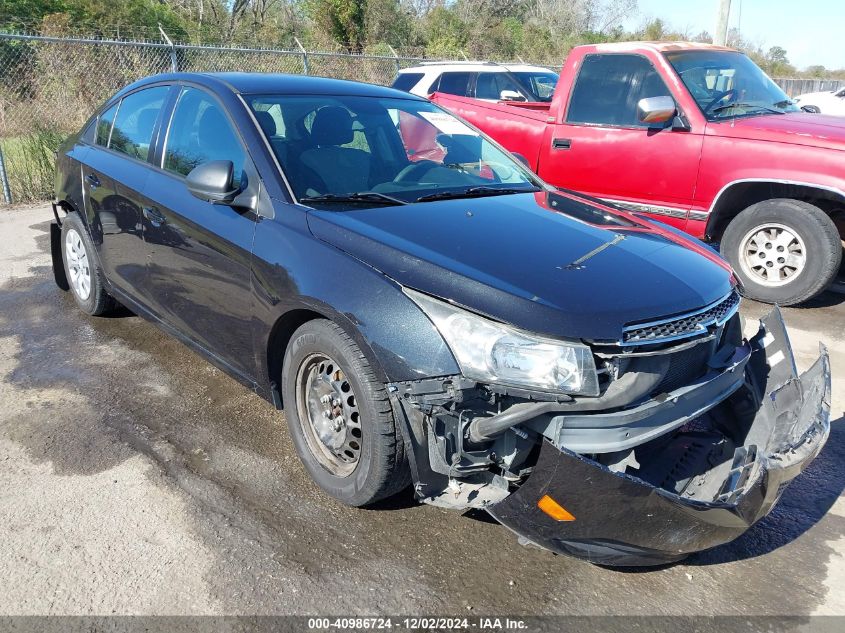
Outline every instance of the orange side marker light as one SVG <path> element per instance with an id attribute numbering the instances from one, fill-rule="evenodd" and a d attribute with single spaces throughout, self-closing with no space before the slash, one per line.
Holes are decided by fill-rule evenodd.
<path id="1" fill-rule="evenodd" d="M 552 498 L 548 495 L 544 495 L 537 503 L 539 509 L 555 520 L 560 521 L 574 521 L 575 517 Z"/>

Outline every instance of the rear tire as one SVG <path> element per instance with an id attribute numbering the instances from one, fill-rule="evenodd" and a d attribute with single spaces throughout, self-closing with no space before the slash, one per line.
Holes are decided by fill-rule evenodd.
<path id="1" fill-rule="evenodd" d="M 106 292 L 104 284 L 104 276 L 99 264 L 93 244 L 81 218 L 75 213 L 69 213 L 63 220 L 61 234 L 61 249 L 66 278 L 75 301 L 82 311 L 93 316 L 101 315 L 115 308 L 117 304 Z"/>
<path id="2" fill-rule="evenodd" d="M 831 218 L 818 207 L 803 201 L 788 199 L 771 199 L 752 205 L 737 215 L 726 228 L 721 243 L 721 252 L 731 264 L 742 283 L 744 295 L 755 300 L 787 306 L 804 302 L 821 293 L 833 280 L 838 272 L 842 257 L 842 243 L 837 229 Z"/>
<path id="3" fill-rule="evenodd" d="M 303 324 L 293 335 L 285 353 L 282 374 L 282 387 L 286 418 L 294 444 L 302 462 L 312 479 L 328 494 L 349 505 L 363 506 L 395 494 L 410 484 L 410 471 L 405 454 L 403 439 L 395 421 L 389 397 L 384 385 L 376 377 L 366 358 L 354 341 L 337 325 L 329 320 L 317 319 Z"/>

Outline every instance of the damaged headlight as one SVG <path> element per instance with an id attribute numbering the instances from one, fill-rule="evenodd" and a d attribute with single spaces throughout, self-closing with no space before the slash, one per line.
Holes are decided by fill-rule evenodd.
<path id="1" fill-rule="evenodd" d="M 560 393 L 597 396 L 599 392 L 598 377 L 590 348 L 582 344 L 541 337 L 485 318 L 408 288 L 403 291 L 427 314 L 443 337 L 457 360 L 465 376 L 478 381 Z"/>

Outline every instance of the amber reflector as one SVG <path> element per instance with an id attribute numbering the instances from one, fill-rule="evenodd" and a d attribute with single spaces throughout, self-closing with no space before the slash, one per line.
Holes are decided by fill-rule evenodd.
<path id="1" fill-rule="evenodd" d="M 538 502 L 538 508 L 555 520 L 560 521 L 574 521 L 575 517 L 548 495 L 544 495 Z"/>

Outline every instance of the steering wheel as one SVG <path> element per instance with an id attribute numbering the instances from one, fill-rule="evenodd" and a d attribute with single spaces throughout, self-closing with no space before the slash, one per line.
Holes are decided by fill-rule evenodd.
<path id="1" fill-rule="evenodd" d="M 422 176 L 430 171 L 439 165 L 435 161 L 424 159 L 406 166 L 406 167 L 401 170 L 393 180 L 396 183 L 401 183 L 414 180 L 418 181 Z"/>
<path id="2" fill-rule="evenodd" d="M 720 92 L 714 99 L 712 99 L 704 109 L 704 113 L 706 114 L 720 102 L 729 96 L 737 97 L 737 89 L 733 88 L 728 90 Z"/>

